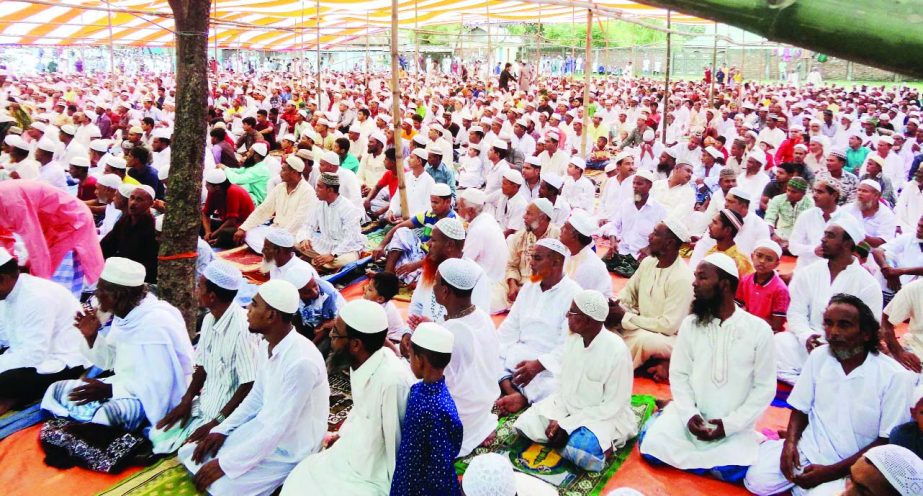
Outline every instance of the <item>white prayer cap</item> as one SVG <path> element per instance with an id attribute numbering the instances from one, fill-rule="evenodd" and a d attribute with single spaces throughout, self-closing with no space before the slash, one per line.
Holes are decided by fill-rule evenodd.
<path id="1" fill-rule="evenodd" d="M 284 229 L 274 227 L 269 229 L 266 235 L 265 240 L 278 247 L 287 248 L 292 248 L 295 242 L 294 237 L 290 232 Z"/>
<path id="2" fill-rule="evenodd" d="M 560 176 L 556 174 L 543 172 L 540 175 L 540 180 L 547 183 L 551 186 L 560 191 L 563 185 L 564 179 Z"/>
<path id="3" fill-rule="evenodd" d="M 13 260 L 13 256 L 4 248 L 0 246 L 0 266 L 7 264 L 10 260 Z"/>
<path id="4" fill-rule="evenodd" d="M 873 447 L 863 455 L 870 463 L 876 467 L 895 490 L 902 496 L 919 496 L 923 490 L 923 460 L 907 448 L 897 445 L 889 444 Z"/>
<path id="5" fill-rule="evenodd" d="M 129 134 L 142 134 L 144 133 L 143 129 L 139 126 L 132 126 L 128 131 Z"/>
<path id="6" fill-rule="evenodd" d="M 856 218 L 851 215 L 841 215 L 833 218 L 827 223 L 827 227 L 833 226 L 837 226 L 843 229 L 849 237 L 853 240 L 854 244 L 858 244 L 864 240 L 866 236 L 866 232 L 864 226 Z"/>
<path id="7" fill-rule="evenodd" d="M 145 267 L 141 264 L 135 261 L 121 257 L 109 257 L 105 262 L 100 278 L 112 284 L 128 287 L 138 287 L 144 284 L 146 273 Z"/>
<path id="8" fill-rule="evenodd" d="M 542 165 L 541 160 L 539 157 L 535 156 L 530 156 L 526 158 L 524 162 L 533 166 L 536 167 L 540 168 Z"/>
<path id="9" fill-rule="evenodd" d="M 108 152 L 110 144 L 110 140 L 95 139 L 90 142 L 89 149 L 102 153 Z"/>
<path id="10" fill-rule="evenodd" d="M 497 149 L 504 150 L 508 150 L 508 146 L 507 142 L 501 139 L 495 139 L 491 144 L 492 147 Z"/>
<path id="11" fill-rule="evenodd" d="M 4 142 L 11 147 L 19 148 L 20 150 L 29 151 L 29 145 L 19 135 L 9 134 L 4 138 Z"/>
<path id="12" fill-rule="evenodd" d="M 466 236 L 463 224 L 456 218 L 445 217 L 436 222 L 434 228 L 438 229 L 441 233 L 451 239 L 458 240 L 464 240 Z"/>
<path id="13" fill-rule="evenodd" d="M 879 193 L 882 191 L 881 186 L 877 181 L 870 179 L 863 179 L 859 184 L 859 186 L 865 186 L 869 187 L 873 189 Z"/>
<path id="14" fill-rule="evenodd" d="M 90 167 L 90 163 L 88 158 L 81 156 L 75 156 L 70 159 L 69 164 L 77 167 L 88 168 Z"/>
<path id="15" fill-rule="evenodd" d="M 474 288 L 479 278 L 481 271 L 476 262 L 462 258 L 449 258 L 442 262 L 438 268 L 438 272 L 442 278 L 448 285 L 461 290 L 470 290 Z"/>
<path id="16" fill-rule="evenodd" d="M 572 164 L 578 168 L 582 170 L 586 170 L 586 164 L 585 160 L 584 160 L 578 156 L 572 156 L 570 159 L 569 163 Z"/>
<path id="17" fill-rule="evenodd" d="M 524 184 L 524 179 L 522 175 L 518 170 L 513 169 L 509 169 L 503 174 L 503 178 L 515 184 L 520 185 Z"/>
<path id="18" fill-rule="evenodd" d="M 266 303 L 269 306 L 285 314 L 294 314 L 298 309 L 300 299 L 296 288 L 290 282 L 280 279 L 273 279 L 261 285 L 257 293 Z"/>
<path id="19" fill-rule="evenodd" d="M 468 188 L 463 190 L 459 197 L 467 203 L 472 205 L 476 205 L 480 206 L 485 204 L 487 196 L 486 193 L 482 190 L 474 188 Z"/>
<path id="20" fill-rule="evenodd" d="M 122 179 L 118 176 L 114 174 L 103 174 L 98 180 L 97 184 L 110 188 L 114 189 L 118 189 L 122 184 Z"/>
<path id="21" fill-rule="evenodd" d="M 440 353 L 451 354 L 454 343 L 454 335 L 444 327 L 433 322 L 424 322 L 419 324 L 411 336 L 411 342 L 420 347 L 435 352 Z"/>
<path id="22" fill-rule="evenodd" d="M 220 184 L 224 183 L 227 179 L 226 173 L 223 170 L 215 168 L 217 169 L 212 169 L 205 173 L 205 181 L 210 184 Z"/>
<path id="23" fill-rule="evenodd" d="M 347 302 L 340 310 L 339 315 L 347 326 L 360 333 L 367 334 L 378 334 L 386 331 L 388 327 L 388 320 L 385 311 L 381 305 L 373 301 L 362 299 L 358 299 Z"/>
<path id="24" fill-rule="evenodd" d="M 56 150 L 56 146 L 55 142 L 51 141 L 52 140 L 45 138 L 41 138 L 36 146 L 40 149 L 53 154 Z"/>
<path id="25" fill-rule="evenodd" d="M 288 155 L 285 160 L 286 164 L 293 169 L 298 172 L 303 172 L 305 165 L 304 161 L 300 158 L 294 155 Z"/>
<path id="26" fill-rule="evenodd" d="M 768 238 L 760 241 L 754 246 L 753 251 L 760 248 L 764 248 L 769 250 L 776 254 L 777 258 L 781 258 L 783 251 L 781 247 L 775 242 Z"/>
<path id="27" fill-rule="evenodd" d="M 571 214 L 567 222 L 580 234 L 590 237 L 598 228 L 598 222 L 595 218 L 585 211 L 581 209 L 574 209 Z"/>
<path id="28" fill-rule="evenodd" d="M 647 180 L 652 183 L 656 181 L 656 177 L 653 171 L 648 169 L 639 169 L 635 174 L 635 176 L 640 177 Z"/>
<path id="29" fill-rule="evenodd" d="M 554 213 L 554 208 L 552 203 L 548 199 L 544 198 L 536 198 L 532 203 L 543 213 L 550 218 L 552 218 Z"/>
<path id="30" fill-rule="evenodd" d="M 429 154 L 433 154 L 443 156 L 443 149 L 438 146 L 437 145 L 436 141 L 430 141 L 426 148 L 426 152 Z"/>
<path id="31" fill-rule="evenodd" d="M 894 145 L 894 141 L 892 137 L 887 135 L 884 135 L 879 137 L 879 143 L 885 143 L 893 146 Z"/>
<path id="32" fill-rule="evenodd" d="M 748 160 L 754 160 L 762 166 L 766 166 L 766 158 L 765 153 L 761 151 L 754 151 L 748 154 Z"/>
<path id="33" fill-rule="evenodd" d="M 416 148 L 412 151 L 412 155 L 416 156 L 422 160 L 425 163 L 428 159 L 428 154 L 425 149 L 421 148 Z"/>
<path id="34" fill-rule="evenodd" d="M 40 131 L 43 132 L 45 131 L 47 127 L 46 124 L 40 121 L 35 121 L 30 124 L 30 127 Z"/>
<path id="35" fill-rule="evenodd" d="M 622 487 L 624 488 L 618 488 L 606 494 L 606 496 L 644 496 L 644 494 L 632 488 Z"/>
<path id="36" fill-rule="evenodd" d="M 650 129 L 646 129 L 642 135 L 642 140 L 646 142 L 653 141 L 655 138 L 655 134 L 653 130 Z"/>
<path id="37" fill-rule="evenodd" d="M 380 131 L 376 131 L 372 133 L 371 133 L 369 137 L 370 140 L 374 139 L 374 140 L 378 141 L 383 145 L 387 144 L 387 139 L 384 133 Z"/>
<path id="38" fill-rule="evenodd" d="M 204 277 L 209 281 L 221 288 L 234 291 L 238 290 L 243 282 L 242 272 L 229 262 L 220 259 L 216 259 L 209 263 L 203 272 Z"/>
<path id="39" fill-rule="evenodd" d="M 750 192 L 740 187 L 735 186 L 729 190 L 728 194 L 733 195 L 735 198 L 749 202 L 753 200 L 752 199 Z"/>
<path id="40" fill-rule="evenodd" d="M 573 301 L 578 306 L 579 310 L 594 320 L 601 322 L 605 321 L 609 312 L 607 299 L 598 291 L 590 289 L 584 289 L 576 294 Z"/>
<path id="41" fill-rule="evenodd" d="M 286 140 L 291 142 L 294 143 L 297 141 L 295 138 L 294 134 L 288 133 L 281 137 L 281 140 Z"/>
<path id="42" fill-rule="evenodd" d="M 125 198 L 129 198 L 132 192 L 136 189 L 135 185 L 122 183 L 118 187 L 119 194 Z"/>
<path id="43" fill-rule="evenodd" d="M 309 160 L 314 161 L 314 154 L 313 150 L 303 149 L 298 149 L 295 153 L 295 155 L 303 160 Z"/>
<path id="44" fill-rule="evenodd" d="M 361 133 L 361 128 L 358 124 L 354 123 L 348 129 L 348 133 L 354 133 L 358 134 Z"/>
<path id="45" fill-rule="evenodd" d="M 315 272 L 313 269 L 306 269 L 302 270 L 292 270 L 286 271 L 282 277 L 282 279 L 291 283 L 295 288 L 299 290 L 307 285 L 314 278 Z"/>
<path id="46" fill-rule="evenodd" d="M 468 132 L 471 133 L 479 133 L 484 134 L 484 130 L 481 126 L 477 125 L 474 125 L 469 128 Z"/>
<path id="47" fill-rule="evenodd" d="M 796 150 L 808 151 L 808 147 L 802 143 L 801 143 L 794 145 L 793 149 Z"/>
<path id="48" fill-rule="evenodd" d="M 878 164 L 879 166 L 884 167 L 885 163 L 886 163 L 885 159 L 878 154 L 869 154 L 867 160 L 868 161 L 872 161 Z"/>
<path id="49" fill-rule="evenodd" d="M 76 127 L 72 124 L 65 124 L 60 127 L 60 131 L 68 135 L 73 136 L 76 134 Z"/>
<path id="50" fill-rule="evenodd" d="M 663 222 L 666 226 L 682 243 L 686 243 L 690 241 L 690 234 L 684 223 L 675 216 L 669 216 L 664 218 Z"/>
<path id="51" fill-rule="evenodd" d="M 563 243 L 557 239 L 551 238 L 544 238 L 536 242 L 535 246 L 543 247 L 560 254 L 565 257 L 569 256 L 569 251 Z"/>
<path id="52" fill-rule="evenodd" d="M 340 166 L 340 157 L 336 152 L 332 151 L 326 151 L 321 154 L 320 158 L 320 162 L 324 162 L 333 165 Z"/>
<path id="53" fill-rule="evenodd" d="M 432 187 L 431 192 L 431 196 L 448 197 L 452 195 L 451 188 L 447 184 L 443 183 L 437 183 Z"/>
<path id="54" fill-rule="evenodd" d="M 672 148 L 665 148 L 662 153 L 666 153 L 669 157 L 676 159 L 677 155 L 675 150 Z"/>
<path id="55" fill-rule="evenodd" d="M 513 467 L 508 458 L 496 453 L 487 453 L 474 458 L 469 465 L 462 480 L 462 488 L 466 496 L 516 496 L 517 490 Z"/>
<path id="56" fill-rule="evenodd" d="M 266 142 L 257 142 L 251 146 L 251 150 L 255 153 L 261 156 L 266 156 L 268 152 L 268 148 Z"/>
<path id="57" fill-rule="evenodd" d="M 415 135 L 412 141 L 417 144 L 421 147 L 425 147 L 428 143 L 429 140 L 422 133 L 420 134 Z M 381 142 L 384 144 L 384 141 Z M 382 137 L 384 136 L 382 133 Z"/>
<path id="58" fill-rule="evenodd" d="M 136 185 L 134 189 L 137 190 L 141 190 L 143 191 L 150 196 L 151 200 L 155 198 L 155 194 L 154 190 L 151 186 L 142 184 L 143 185 Z"/>
<path id="59" fill-rule="evenodd" d="M 708 146 L 705 150 L 709 155 L 716 159 L 723 157 L 723 154 L 718 150 L 712 146 Z"/>
<path id="60" fill-rule="evenodd" d="M 734 260 L 724 253 L 716 252 L 705 257 L 702 262 L 711 264 L 722 271 L 736 278 L 739 278 L 739 273 L 738 268 Z"/>

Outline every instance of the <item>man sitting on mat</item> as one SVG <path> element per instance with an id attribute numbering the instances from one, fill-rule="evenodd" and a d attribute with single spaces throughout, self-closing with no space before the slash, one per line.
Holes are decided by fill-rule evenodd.
<path id="1" fill-rule="evenodd" d="M 317 184 L 316 192 L 319 202 L 308 215 L 308 221 L 305 227 L 306 238 L 299 244 L 298 249 L 307 256 L 315 267 L 331 270 L 338 269 L 357 260 L 361 250 L 365 248 L 365 237 L 362 233 L 361 226 L 362 211 L 348 200 L 340 195 L 340 175 L 323 172 Z"/>
<path id="2" fill-rule="evenodd" d="M 584 470 L 598 472 L 605 467 L 607 453 L 622 446 L 637 433 L 637 419 L 631 408 L 631 393 L 633 381 L 631 359 L 627 348 L 619 336 L 602 328 L 608 313 L 607 299 L 596 290 L 582 290 L 574 298 L 567 316 L 568 334 L 564 342 L 560 369 L 555 390 L 551 395 L 533 405 L 515 422 L 514 427 L 535 442 L 544 443 L 560 450 L 562 456 Z"/>

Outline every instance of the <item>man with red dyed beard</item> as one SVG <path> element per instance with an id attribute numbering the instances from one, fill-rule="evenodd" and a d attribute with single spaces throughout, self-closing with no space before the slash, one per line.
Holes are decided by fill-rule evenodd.
<path id="1" fill-rule="evenodd" d="M 495 403 L 502 415 L 519 411 L 532 403 L 542 400 L 554 390 L 555 376 L 559 369 L 558 350 L 564 342 L 564 329 L 568 311 L 575 295 L 581 291 L 581 287 L 564 273 L 564 262 L 568 250 L 558 239 L 544 238 L 537 242 L 531 256 L 531 280 L 522 287 L 507 317 L 498 329 L 501 346 L 500 350 L 503 369 L 499 378 L 502 397 Z"/>

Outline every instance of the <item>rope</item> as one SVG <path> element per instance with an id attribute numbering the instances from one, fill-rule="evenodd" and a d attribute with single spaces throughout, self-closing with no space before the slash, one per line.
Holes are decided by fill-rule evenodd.
<path id="1" fill-rule="evenodd" d="M 188 252 L 170 255 L 166 255 L 158 256 L 158 261 L 165 261 L 185 259 L 196 258 L 199 254 L 195 251 L 191 252 Z"/>

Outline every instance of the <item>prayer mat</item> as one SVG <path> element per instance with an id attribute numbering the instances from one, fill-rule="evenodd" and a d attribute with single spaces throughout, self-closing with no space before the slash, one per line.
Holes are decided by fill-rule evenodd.
<path id="1" fill-rule="evenodd" d="M 4 439 L 9 436 L 17 432 L 42 422 L 44 416 L 40 408 L 40 403 L 35 403 L 19 411 L 10 411 L 0 417 L 0 440 Z"/>
<path id="2" fill-rule="evenodd" d="M 262 255 L 253 251 L 246 245 L 216 253 L 216 257 L 229 262 L 238 268 L 249 282 L 256 284 L 261 284 L 268 280 L 268 275 L 261 273 L 259 269 L 262 261 Z"/>
<path id="3" fill-rule="evenodd" d="M 598 496 L 612 477 L 627 459 L 636 442 L 636 438 L 632 438 L 620 449 L 609 455 L 604 469 L 599 472 L 588 472 L 578 468 L 563 458 L 557 450 L 533 442 L 516 432 L 512 425 L 522 412 L 499 419 L 495 440 L 489 446 L 476 448 L 469 456 L 455 461 L 456 472 L 462 476 L 473 458 L 478 455 L 488 453 L 498 453 L 508 457 L 516 470 L 538 478 L 556 487 L 561 496 Z M 631 406 L 637 417 L 639 427 L 650 418 L 656 408 L 655 397 L 648 395 L 632 395 Z"/>
<path id="4" fill-rule="evenodd" d="M 329 378 L 330 390 L 330 411 L 328 417 L 328 431 L 333 432 L 338 431 L 342 425 L 353 405 L 351 394 L 349 378 L 342 374 L 338 374 Z"/>
<path id="5" fill-rule="evenodd" d="M 786 408 L 790 409 L 792 407 L 786 402 L 793 388 L 792 386 L 781 381 L 777 381 L 777 387 L 774 399 L 771 403 L 771 407 Z"/>

